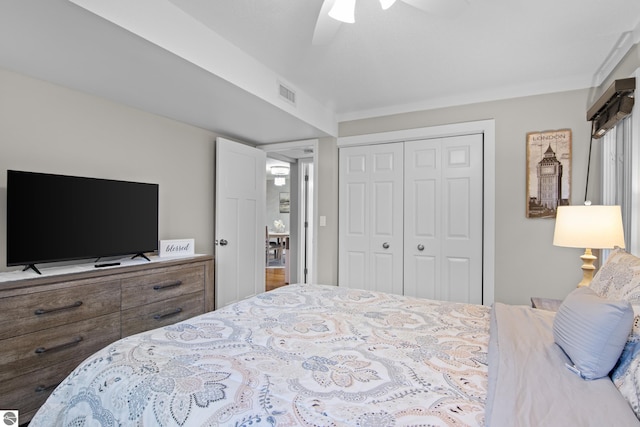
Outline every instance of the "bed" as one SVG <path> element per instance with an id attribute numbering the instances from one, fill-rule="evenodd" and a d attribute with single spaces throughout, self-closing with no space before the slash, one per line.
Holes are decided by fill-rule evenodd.
<path id="1" fill-rule="evenodd" d="M 555 335 L 559 321 L 553 312 L 496 303 L 493 307 L 420 299 L 369 291 L 322 285 L 291 285 L 267 292 L 182 322 L 119 340 L 88 358 L 61 383 L 34 417 L 29 426 L 199 426 L 203 425 L 238 426 L 494 426 L 639 425 L 634 404 L 616 379 L 627 378 L 626 389 L 635 392 L 635 361 L 634 334 L 624 330 L 622 347 L 616 357 L 615 379 L 607 373 L 598 379 L 586 379 L 570 358 Z M 634 291 L 621 291 L 615 282 L 620 274 L 603 268 L 599 295 L 588 295 L 610 305 L 604 293 L 626 293 L 623 309 L 628 322 L 628 306 L 637 299 Z M 632 256 L 620 251 L 609 259 Z M 610 262 L 615 267 L 634 268 L 627 264 Z"/>

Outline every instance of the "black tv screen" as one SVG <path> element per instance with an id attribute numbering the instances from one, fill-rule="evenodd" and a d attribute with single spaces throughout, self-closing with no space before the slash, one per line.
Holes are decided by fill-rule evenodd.
<path id="1" fill-rule="evenodd" d="M 158 203 L 159 185 L 153 184 L 9 170 L 7 176 L 7 266 L 22 265 L 33 265 L 41 263 L 144 253 L 158 250 Z"/>

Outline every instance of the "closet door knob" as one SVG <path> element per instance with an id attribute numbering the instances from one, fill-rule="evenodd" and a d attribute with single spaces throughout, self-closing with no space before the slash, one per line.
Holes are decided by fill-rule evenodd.
<path id="1" fill-rule="evenodd" d="M 219 243 L 221 247 L 222 246 L 226 246 L 228 243 L 228 241 L 224 239 L 221 239 Z"/>
<path id="2" fill-rule="evenodd" d="M 386 243 L 383 243 L 382 247 L 385 249 L 388 249 L 390 246 L 388 242 L 384 242 Z"/>
<path id="3" fill-rule="evenodd" d="M 425 247 L 424 246 L 423 244 L 419 244 L 418 243 L 417 248 L 419 251 L 423 251 Z"/>

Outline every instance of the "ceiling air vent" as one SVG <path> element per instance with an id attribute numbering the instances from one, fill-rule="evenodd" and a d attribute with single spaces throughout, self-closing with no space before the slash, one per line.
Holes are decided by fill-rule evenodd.
<path id="1" fill-rule="evenodd" d="M 294 91 L 283 84 L 279 82 L 278 84 L 279 88 L 279 96 L 290 103 L 294 105 L 296 105 L 296 95 L 295 91 Z"/>

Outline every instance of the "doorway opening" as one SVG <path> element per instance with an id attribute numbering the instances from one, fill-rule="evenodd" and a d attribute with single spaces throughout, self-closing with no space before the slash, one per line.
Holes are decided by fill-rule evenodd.
<path id="1" fill-rule="evenodd" d="M 316 195 L 314 190 L 315 174 L 315 156 L 317 152 L 317 140 L 263 145 L 259 147 L 267 153 L 266 166 L 265 265 L 265 276 L 266 290 L 294 283 L 310 283 L 314 281 L 316 223 L 315 218 Z"/>
<path id="2" fill-rule="evenodd" d="M 291 172 L 291 163 L 267 157 L 266 164 L 266 217 L 265 236 L 265 282 L 267 291 L 289 284 L 290 280 L 291 247 L 290 243 L 291 233 L 291 200 L 292 178 L 295 174 Z"/>

